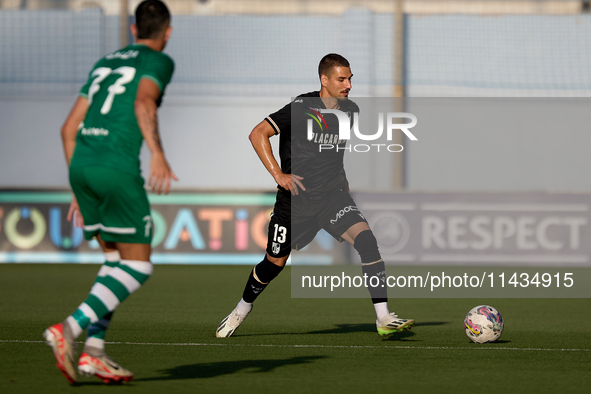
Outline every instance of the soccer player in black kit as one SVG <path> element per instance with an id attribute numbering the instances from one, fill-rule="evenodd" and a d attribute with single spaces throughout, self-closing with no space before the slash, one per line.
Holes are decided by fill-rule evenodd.
<path id="1" fill-rule="evenodd" d="M 254 149 L 265 167 L 278 184 L 278 192 L 268 231 L 268 241 L 265 258 L 253 268 L 245 287 L 242 298 L 232 312 L 221 321 L 216 331 L 216 336 L 222 338 L 231 337 L 252 309 L 252 303 L 266 287 L 283 269 L 292 249 L 301 249 L 313 240 L 319 230 L 324 229 L 340 242 L 347 241 L 357 250 L 361 258 L 363 273 L 369 277 L 377 276 L 381 283 L 385 283 L 385 265 L 379 253 L 377 242 L 365 219 L 350 196 L 343 161 L 346 141 L 338 139 L 338 122 L 335 114 L 323 114 L 324 126 L 313 125 L 313 135 L 307 134 L 307 113 L 318 113 L 323 109 L 337 109 L 350 115 L 359 111 L 358 105 L 348 99 L 352 75 L 349 62 L 339 54 L 328 54 L 321 59 L 318 70 L 321 84 L 321 90 L 300 95 L 292 102 L 266 118 L 254 128 L 249 137 Z M 388 310 L 386 287 L 368 287 L 377 315 L 376 327 L 379 335 L 385 339 L 395 333 L 410 329 L 415 324 L 413 319 L 402 319 Z M 280 168 L 274 157 L 269 139 L 276 134 L 280 135 Z M 334 148 L 320 150 L 320 144 L 330 144 Z"/>

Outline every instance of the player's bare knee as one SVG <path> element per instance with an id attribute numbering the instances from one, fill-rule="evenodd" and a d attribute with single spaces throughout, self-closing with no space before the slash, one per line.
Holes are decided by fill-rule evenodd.
<path id="1" fill-rule="evenodd" d="M 127 260 L 140 261 L 150 263 L 151 246 L 150 244 L 134 243 L 116 243 L 117 250 L 119 251 L 122 260 Z"/>

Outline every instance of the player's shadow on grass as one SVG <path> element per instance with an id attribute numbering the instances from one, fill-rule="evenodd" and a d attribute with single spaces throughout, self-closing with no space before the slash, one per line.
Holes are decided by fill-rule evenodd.
<path id="1" fill-rule="evenodd" d="M 375 324 L 337 324 L 335 328 L 330 329 L 313 331 L 306 333 L 307 334 L 343 334 L 359 332 L 365 332 L 375 334 L 377 337 L 377 333 Z M 397 333 L 387 339 L 388 341 L 395 340 L 410 340 L 415 334 L 411 330 Z"/>
<path id="2" fill-rule="evenodd" d="M 415 327 L 430 326 L 438 326 L 443 325 L 450 324 L 450 322 L 420 322 L 415 324 Z"/>
<path id="3" fill-rule="evenodd" d="M 335 328 L 308 332 L 305 334 L 344 334 L 348 333 L 361 332 L 376 333 L 376 328 L 375 324 L 337 324 Z M 416 334 L 411 330 L 398 333 L 394 334 L 389 340 L 400 340 L 402 339 L 407 340 Z M 421 323 L 416 323 L 414 327 L 429 326 L 435 326 L 448 324 L 448 322 L 423 322 Z"/>
<path id="4" fill-rule="evenodd" d="M 346 334 L 360 332 L 372 333 L 377 335 L 376 326 L 373 324 L 364 323 L 362 324 L 337 324 L 332 328 L 322 330 L 318 330 L 306 332 L 283 332 L 275 333 L 253 334 L 237 334 L 236 336 L 244 337 L 253 336 L 290 335 L 328 334 Z M 415 335 L 411 328 L 411 330 L 396 334 L 390 338 L 390 340 L 407 339 Z M 448 324 L 450 322 L 421 322 L 415 324 L 415 327 L 436 326 Z"/>
<path id="5" fill-rule="evenodd" d="M 317 330 L 304 333 L 302 334 L 342 334 L 360 332 L 367 332 L 376 333 L 376 324 L 371 324 L 364 323 L 362 324 L 335 324 L 335 327 L 327 329 L 321 330 Z"/>
<path id="6" fill-rule="evenodd" d="M 147 378 L 135 379 L 136 382 L 145 381 L 153 381 L 176 380 L 209 378 L 236 373 L 242 371 L 250 373 L 263 373 L 270 372 L 277 368 L 292 365 L 306 364 L 321 359 L 326 358 L 326 356 L 302 356 L 283 359 L 249 360 L 227 361 L 186 365 L 179 366 L 169 369 L 157 371 L 166 374 L 166 376 L 151 377 Z"/>

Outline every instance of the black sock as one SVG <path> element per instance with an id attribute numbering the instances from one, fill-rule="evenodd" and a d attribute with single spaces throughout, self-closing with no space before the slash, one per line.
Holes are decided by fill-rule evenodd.
<path id="1" fill-rule="evenodd" d="M 243 293 L 243 298 L 245 302 L 252 303 L 273 279 L 279 275 L 283 268 L 274 264 L 268 260 L 266 254 L 265 257 L 259 264 L 255 266 L 251 272 Z"/>
<path id="2" fill-rule="evenodd" d="M 381 257 L 376 240 L 371 230 L 366 230 L 358 234 L 354 242 L 354 248 L 358 251 L 361 258 L 363 275 L 367 275 L 370 295 L 374 304 L 378 303 L 387 302 L 387 292 L 385 270 L 385 265 Z M 371 282 L 372 277 L 378 277 Z M 370 286 L 372 283 L 378 287 Z"/>
<path id="3" fill-rule="evenodd" d="M 362 270 L 363 274 L 367 275 L 368 279 L 368 283 L 373 284 L 378 283 L 378 287 L 374 287 L 370 286 L 368 288 L 373 304 L 387 302 L 387 289 L 385 285 L 385 265 L 383 261 L 376 262 L 378 263 L 367 265 L 363 265 Z M 374 279 L 371 283 L 371 277 L 377 277 L 378 280 Z"/>

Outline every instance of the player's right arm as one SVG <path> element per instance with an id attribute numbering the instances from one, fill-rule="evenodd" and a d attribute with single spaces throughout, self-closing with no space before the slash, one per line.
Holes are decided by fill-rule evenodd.
<path id="1" fill-rule="evenodd" d="M 72 108 L 61 129 L 61 137 L 67 164 L 69 167 L 76 145 L 76 138 L 80 124 L 82 123 L 85 118 L 89 106 L 87 97 L 79 96 Z M 70 221 L 74 218 L 75 227 L 83 227 L 83 221 L 76 198 L 72 194 L 72 199 L 67 216 L 67 220 Z"/>
<path id="2" fill-rule="evenodd" d="M 170 188 L 170 179 L 179 180 L 172 171 L 164 155 L 158 127 L 157 110 L 157 103 L 160 96 L 160 88 L 152 79 L 146 78 L 142 78 L 139 83 L 136 95 L 134 106 L 135 112 L 139 127 L 146 143 L 151 152 L 150 172 L 148 185 L 152 186 L 152 190 L 160 194 L 164 186 L 164 193 L 167 194 Z"/>
<path id="3" fill-rule="evenodd" d="M 293 195 L 299 194 L 298 186 L 304 191 L 306 190 L 301 181 L 303 177 L 293 174 L 284 174 L 277 162 L 273 154 L 270 142 L 270 138 L 276 134 L 274 128 L 266 121 L 264 120 L 256 126 L 249 135 L 249 139 L 255 151 L 267 170 L 273 177 L 277 184 L 286 190 L 290 190 Z"/>
<path id="4" fill-rule="evenodd" d="M 80 124 L 84 121 L 89 106 L 87 98 L 80 96 L 74 104 L 61 129 L 61 136 L 65 155 L 68 166 L 69 166 L 76 146 L 76 138 Z"/>

